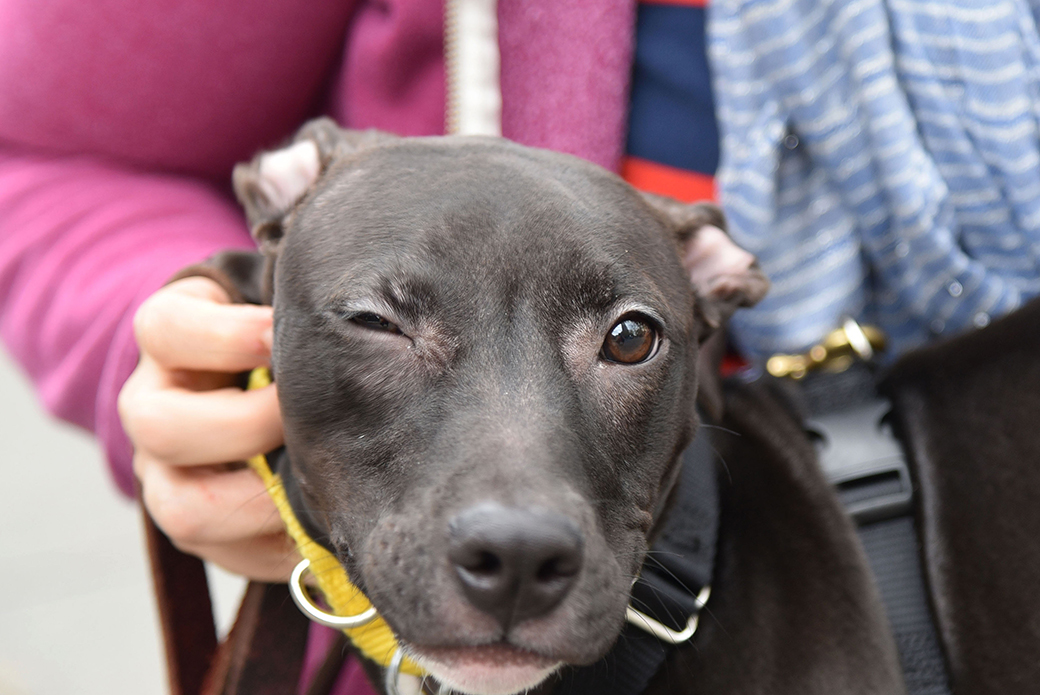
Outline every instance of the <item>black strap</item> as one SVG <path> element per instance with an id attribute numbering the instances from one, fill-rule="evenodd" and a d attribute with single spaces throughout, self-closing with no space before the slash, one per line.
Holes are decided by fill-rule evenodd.
<path id="1" fill-rule="evenodd" d="M 950 691 L 946 667 L 924 581 L 911 500 L 910 476 L 906 471 L 914 462 L 902 452 L 903 446 L 892 440 L 900 461 L 887 461 L 891 451 L 878 435 L 882 428 L 881 411 L 874 411 L 870 404 L 882 402 L 876 391 L 874 373 L 865 365 L 859 362 L 854 368 L 839 374 L 816 373 L 803 380 L 798 396 L 801 410 L 808 415 L 808 428 L 821 446 L 837 448 L 842 456 L 856 459 L 844 462 L 852 474 L 832 478 L 843 505 L 857 523 L 857 533 L 865 551 L 889 619 L 901 662 L 908 695 L 949 695 Z M 827 450 L 821 450 L 821 463 L 828 474 Z M 863 418 L 862 422 L 842 422 L 842 417 Z M 819 427 L 826 418 L 830 418 L 830 427 Z M 905 497 L 906 505 L 897 503 Z"/>
<path id="2" fill-rule="evenodd" d="M 665 520 L 661 533 L 644 562 L 640 577 L 633 587 L 631 606 L 675 631 L 683 630 L 691 616 L 697 615 L 701 607 L 697 601 L 698 593 L 711 582 L 714 565 L 719 516 L 719 501 L 716 481 L 715 454 L 710 441 L 710 429 L 702 427 L 693 442 L 682 455 L 682 467 L 674 500 Z M 592 665 L 566 669 L 554 693 L 558 695 L 635 695 L 644 691 L 674 646 L 664 642 L 632 624 L 626 623 L 617 642 L 605 657 Z"/>
<path id="3" fill-rule="evenodd" d="M 908 695 L 949 695 L 951 691 L 948 681 L 945 664 L 924 584 L 914 520 L 909 514 L 901 517 L 869 523 L 858 528 L 858 534 L 865 550 L 890 622 L 898 651 Z"/>

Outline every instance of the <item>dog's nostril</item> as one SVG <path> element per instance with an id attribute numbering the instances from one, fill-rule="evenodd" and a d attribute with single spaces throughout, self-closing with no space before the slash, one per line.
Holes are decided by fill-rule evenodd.
<path id="1" fill-rule="evenodd" d="M 492 575 L 498 573 L 502 567 L 502 562 L 497 556 L 490 552 L 478 552 L 476 563 L 464 567 L 467 571 L 475 575 Z"/>
<path id="2" fill-rule="evenodd" d="M 559 562 L 555 559 L 551 559 L 541 565 L 536 574 L 537 581 L 544 582 L 550 581 L 559 576 L 558 567 Z"/>
<path id="3" fill-rule="evenodd" d="M 551 582 L 560 579 L 565 579 L 574 576 L 580 568 L 580 564 L 575 563 L 572 558 L 566 558 L 554 557 L 544 562 L 538 569 L 536 576 L 537 581 L 542 582 Z"/>

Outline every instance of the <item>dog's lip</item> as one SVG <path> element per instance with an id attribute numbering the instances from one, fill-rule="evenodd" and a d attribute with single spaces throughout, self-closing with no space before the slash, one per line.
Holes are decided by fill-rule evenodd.
<path id="1" fill-rule="evenodd" d="M 407 650 L 419 658 L 432 660 L 451 667 L 472 663 L 485 663 L 506 666 L 517 666 L 541 668 L 548 668 L 560 662 L 556 659 L 504 642 L 470 646 L 432 647 L 410 644 Z"/>
<path id="2" fill-rule="evenodd" d="M 561 665 L 561 661 L 503 642 L 491 644 L 453 647 L 423 647 L 408 645 L 408 653 L 434 678 L 454 691 L 478 695 L 506 695 L 526 691 L 539 684 Z"/>

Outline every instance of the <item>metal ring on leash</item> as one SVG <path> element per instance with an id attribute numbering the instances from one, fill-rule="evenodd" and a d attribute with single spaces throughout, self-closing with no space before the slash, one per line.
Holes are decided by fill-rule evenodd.
<path id="1" fill-rule="evenodd" d="M 450 695 L 449 691 L 439 684 L 435 693 L 426 689 L 428 682 L 425 677 L 418 677 L 401 671 L 404 657 L 404 650 L 398 646 L 384 672 L 384 690 L 387 695 Z"/>
<path id="2" fill-rule="evenodd" d="M 338 616 L 323 610 L 315 604 L 303 584 L 304 575 L 310 568 L 310 560 L 304 559 L 294 568 L 288 585 L 292 598 L 301 611 L 311 620 L 328 627 L 341 630 L 355 628 L 368 624 L 378 617 L 377 609 L 372 605 L 360 614 L 349 616 Z"/>
<path id="3" fill-rule="evenodd" d="M 384 688 L 387 695 L 400 695 L 398 684 L 404 653 L 402 649 L 398 646 L 385 672 L 384 679 Z"/>
<path id="4" fill-rule="evenodd" d="M 673 630 L 647 615 L 629 605 L 626 612 L 626 620 L 634 626 L 652 635 L 658 639 L 669 644 L 677 645 L 688 641 L 695 633 L 699 624 L 699 613 L 709 599 L 711 592 L 711 585 L 702 588 L 695 600 L 697 610 L 689 617 L 686 627 L 680 631 Z"/>

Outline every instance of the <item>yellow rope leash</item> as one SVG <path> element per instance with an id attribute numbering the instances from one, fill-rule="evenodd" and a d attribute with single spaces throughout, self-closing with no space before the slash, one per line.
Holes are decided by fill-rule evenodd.
<path id="1" fill-rule="evenodd" d="M 345 570 L 332 554 L 309 537 L 293 513 L 280 477 L 271 471 L 265 455 L 260 454 L 250 459 L 248 463 L 259 474 L 277 508 L 289 534 L 295 542 L 299 553 L 310 562 L 310 570 L 326 600 L 336 615 L 341 616 L 360 614 L 371 607 L 371 602 L 349 579 Z M 379 617 L 364 626 L 342 630 L 356 647 L 368 658 L 386 668 L 399 647 L 396 637 L 383 618 Z M 250 375 L 248 389 L 264 388 L 271 383 L 270 372 L 265 368 L 257 368 Z M 401 664 L 401 672 L 420 677 L 426 673 L 406 657 Z"/>

